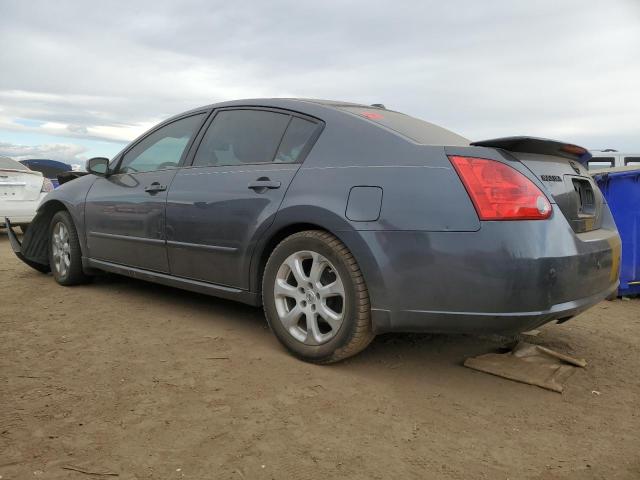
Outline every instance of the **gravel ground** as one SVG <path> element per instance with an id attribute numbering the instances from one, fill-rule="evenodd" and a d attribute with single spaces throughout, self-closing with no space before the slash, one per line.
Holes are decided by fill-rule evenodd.
<path id="1" fill-rule="evenodd" d="M 305 479 L 309 478 L 406 479 L 639 479 L 640 467 L 640 300 L 604 302 L 564 325 L 545 326 L 536 341 L 589 360 L 588 368 L 575 371 L 562 395 L 463 368 L 464 358 L 497 349 L 502 339 L 466 336 L 390 335 L 379 336 L 362 355 L 334 366 L 314 366 L 295 360 L 282 349 L 267 328 L 260 310 L 216 299 L 115 276 L 103 276 L 90 285 L 65 289 L 19 262 L 10 251 L 7 239 L 0 231 L 0 289 L 3 309 L 0 319 L 0 477 L 4 479 L 76 479 L 99 478 L 144 479 Z M 66 468 L 119 476 L 95 476 Z"/>

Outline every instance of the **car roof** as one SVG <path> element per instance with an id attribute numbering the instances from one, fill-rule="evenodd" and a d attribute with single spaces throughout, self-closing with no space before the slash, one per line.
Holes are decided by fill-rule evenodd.
<path id="1" fill-rule="evenodd" d="M 360 116 L 361 120 L 366 120 L 415 142 L 428 145 L 445 145 L 468 146 L 470 141 L 462 136 L 447 129 L 407 114 L 382 107 L 380 104 L 372 105 L 341 101 L 309 98 L 255 98 L 228 101 L 202 106 L 179 114 L 167 119 L 156 127 L 165 125 L 179 118 L 203 112 L 205 110 L 234 107 L 244 107 L 273 108 L 293 111 L 322 120 L 326 120 L 325 114 L 334 113 L 341 116 L 354 118 Z M 366 112 L 353 112 L 352 109 L 376 110 L 380 112 L 387 112 L 391 115 L 395 115 L 395 126 L 388 124 L 379 117 L 374 118 L 366 116 Z M 398 124 L 398 119 L 402 123 L 406 121 L 413 122 L 420 122 L 431 131 L 427 136 L 421 135 L 414 127 L 412 136 L 410 125 L 405 123 L 404 127 Z"/>
<path id="2" fill-rule="evenodd" d="M 622 152 L 618 151 L 614 152 L 592 151 L 591 152 L 592 156 L 595 157 L 602 157 L 623 156 L 640 156 L 640 153 L 634 152 Z"/>
<path id="3" fill-rule="evenodd" d="M 297 108 L 303 113 L 310 106 L 315 105 L 338 110 L 342 107 L 355 107 L 376 109 L 380 109 L 380 107 L 357 103 L 333 100 L 306 98 L 297 98 L 276 97 L 272 98 L 251 98 L 226 101 L 202 106 L 182 113 L 181 115 L 204 109 L 229 107 L 234 106 L 246 106 L 269 107 L 288 109 Z"/>
<path id="4" fill-rule="evenodd" d="M 358 107 L 367 108 L 382 109 L 381 107 L 370 105 L 341 101 L 321 99 L 311 99 L 293 98 L 287 99 L 287 100 L 304 102 L 311 103 L 333 107 Z"/>

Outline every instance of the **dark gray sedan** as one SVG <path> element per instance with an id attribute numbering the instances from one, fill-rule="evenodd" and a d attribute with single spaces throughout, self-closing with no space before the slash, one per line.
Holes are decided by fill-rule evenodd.
<path id="1" fill-rule="evenodd" d="M 286 99 L 265 99 L 227 102 L 196 109 L 171 118 L 138 138 L 113 159 L 94 158 L 87 165 L 91 174 L 69 182 L 47 195 L 21 245 L 10 229 L 11 244 L 19 257 L 39 271 L 50 271 L 61 286 L 84 282 L 98 271 L 108 271 L 264 307 L 269 325 L 285 347 L 304 360 L 328 364 L 362 351 L 377 333 L 393 331 L 430 332 L 521 332 L 554 320 L 565 321 L 610 295 L 617 287 L 621 243 L 609 210 L 583 165 L 591 157 L 585 149 L 571 144 L 528 137 L 512 137 L 472 143 L 458 135 L 437 126 L 385 108 L 329 101 Z"/>

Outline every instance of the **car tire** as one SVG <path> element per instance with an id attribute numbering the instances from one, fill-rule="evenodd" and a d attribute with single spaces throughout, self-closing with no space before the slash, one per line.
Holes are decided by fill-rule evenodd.
<path id="1" fill-rule="evenodd" d="M 371 325 L 370 299 L 364 277 L 353 255 L 341 241 L 328 232 L 317 230 L 298 232 L 286 238 L 274 249 L 267 262 L 263 275 L 262 292 L 265 315 L 272 330 L 280 342 L 295 356 L 305 361 L 322 364 L 333 363 L 355 355 L 367 347 L 374 337 Z"/>
<path id="2" fill-rule="evenodd" d="M 49 260 L 52 273 L 57 283 L 66 286 L 70 286 L 85 283 L 89 280 L 88 276 L 84 274 L 82 266 L 82 258 L 80 246 L 76 229 L 71 216 L 67 211 L 60 211 L 54 214 L 50 223 L 49 236 Z"/>

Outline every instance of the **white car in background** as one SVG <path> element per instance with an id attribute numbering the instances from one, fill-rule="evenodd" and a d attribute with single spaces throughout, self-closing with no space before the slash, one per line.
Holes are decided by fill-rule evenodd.
<path id="1" fill-rule="evenodd" d="M 33 171 L 24 165 L 7 157 L 0 157 L 0 227 L 4 226 L 6 216 L 12 224 L 19 225 L 24 232 L 32 220 L 43 197 L 54 188 L 52 182 L 48 179 L 43 177 L 42 173 Z"/>
<path id="2" fill-rule="evenodd" d="M 640 168 L 640 153 L 627 153 L 619 152 L 616 150 L 609 149 L 605 150 L 591 150 L 592 157 L 588 162 L 588 170 L 594 170 L 598 171 L 604 169 L 623 167 L 631 167 Z"/>

